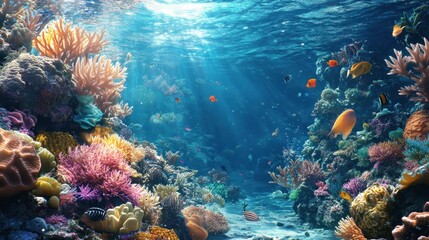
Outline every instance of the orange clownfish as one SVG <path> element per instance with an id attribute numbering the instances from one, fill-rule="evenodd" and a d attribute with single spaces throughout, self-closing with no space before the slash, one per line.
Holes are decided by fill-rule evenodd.
<path id="1" fill-rule="evenodd" d="M 310 79 L 309 79 L 306 85 L 307 88 L 315 88 L 316 86 L 316 79 L 314 78 Z"/>
<path id="2" fill-rule="evenodd" d="M 405 27 L 405 26 L 400 27 L 399 25 L 394 25 L 393 27 L 392 36 L 395 37 L 399 36 L 402 32 Z"/>
<path id="3" fill-rule="evenodd" d="M 181 102 L 180 98 L 176 97 L 175 100 L 178 104 L 179 103 Z"/>
<path id="4" fill-rule="evenodd" d="M 333 136 L 335 138 L 338 134 L 342 134 L 342 139 L 345 140 L 351 132 L 356 122 L 356 114 L 354 110 L 352 109 L 347 109 L 338 116 L 329 134 L 329 136 Z"/>
<path id="5" fill-rule="evenodd" d="M 329 67 L 334 67 L 338 66 L 338 61 L 336 60 L 329 60 L 327 63 Z"/>
<path id="6" fill-rule="evenodd" d="M 217 98 L 216 97 L 212 95 L 212 96 L 209 97 L 209 101 L 213 103 L 216 102 L 217 102 Z"/>
<path id="7" fill-rule="evenodd" d="M 346 200 L 350 203 L 352 202 L 352 198 L 349 193 L 348 193 L 344 191 L 340 191 L 339 195 L 341 198 Z"/>

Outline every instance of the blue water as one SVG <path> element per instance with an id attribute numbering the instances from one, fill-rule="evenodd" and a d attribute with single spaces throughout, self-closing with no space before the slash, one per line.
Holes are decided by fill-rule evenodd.
<path id="1" fill-rule="evenodd" d="M 127 88 L 123 94 L 123 99 L 134 107 L 134 114 L 125 121 L 142 125 L 136 132 L 139 139 L 155 142 L 160 149 L 180 150 L 183 155 L 183 164 L 204 169 L 209 169 L 223 164 L 230 168 L 252 169 L 260 163 L 280 158 L 283 147 L 292 148 L 299 152 L 307 136 L 307 126 L 313 122 L 311 111 L 325 84 L 321 80 L 315 89 L 305 88 L 307 79 L 315 77 L 315 63 L 318 57 L 337 51 L 343 46 L 354 41 L 366 41 L 366 49 L 378 52 L 381 58 L 392 53 L 392 47 L 399 46 L 391 35 L 393 23 L 405 12 L 419 5 L 423 1 L 338 1 L 318 0 L 286 1 L 282 0 L 198 1 L 164 1 L 146 0 L 131 6 L 96 2 L 66 3 L 66 16 L 90 30 L 104 28 L 109 44 L 103 54 L 124 63 L 128 52 L 133 56 L 128 64 Z M 285 85 L 283 79 L 286 74 L 292 74 L 292 81 Z M 274 139 L 271 134 L 278 126 L 280 135 Z M 219 100 L 212 104 L 208 99 L 212 94 Z M 158 119 L 162 119 L 162 123 L 153 123 Z M 180 99 L 180 104 L 175 101 L 176 97 Z"/>

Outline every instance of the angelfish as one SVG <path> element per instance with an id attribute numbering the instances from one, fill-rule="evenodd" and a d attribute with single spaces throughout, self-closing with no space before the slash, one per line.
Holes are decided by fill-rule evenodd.
<path id="1" fill-rule="evenodd" d="M 351 132 L 356 122 L 356 114 L 354 110 L 352 109 L 348 109 L 344 111 L 337 117 L 337 118 L 329 134 L 329 136 L 337 137 L 338 134 L 342 134 L 342 139 L 345 140 Z"/>

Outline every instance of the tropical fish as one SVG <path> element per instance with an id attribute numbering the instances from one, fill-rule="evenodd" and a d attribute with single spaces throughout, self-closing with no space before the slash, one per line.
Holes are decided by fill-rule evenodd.
<path id="1" fill-rule="evenodd" d="M 178 104 L 179 103 L 181 102 L 180 98 L 176 97 L 175 100 Z"/>
<path id="2" fill-rule="evenodd" d="M 243 216 L 245 220 L 250 221 L 258 221 L 260 220 L 258 215 L 255 213 L 251 211 L 246 210 L 246 208 L 248 205 L 249 204 L 243 203 Z"/>
<path id="3" fill-rule="evenodd" d="M 356 122 L 356 115 L 354 110 L 352 109 L 347 109 L 338 116 L 329 134 L 329 136 L 337 137 L 338 134 L 342 134 L 342 139 L 345 140 L 351 132 Z"/>
<path id="4" fill-rule="evenodd" d="M 258 221 L 260 220 L 259 216 L 255 213 L 251 211 L 245 210 L 247 211 L 243 211 L 243 215 L 245 220 L 250 221 Z"/>
<path id="5" fill-rule="evenodd" d="M 390 101 L 389 102 L 388 95 L 386 93 L 383 93 L 379 94 L 379 99 L 381 106 L 383 106 L 388 105 Z"/>
<path id="6" fill-rule="evenodd" d="M 309 88 L 315 88 L 316 86 L 316 79 L 314 78 L 310 79 L 307 81 L 306 87 Z"/>
<path id="7" fill-rule="evenodd" d="M 292 75 L 289 75 L 289 74 L 284 77 L 284 82 L 285 84 L 290 82 L 292 79 Z"/>
<path id="8" fill-rule="evenodd" d="M 216 102 L 217 102 L 217 98 L 216 97 L 212 95 L 212 96 L 209 97 L 209 101 L 213 103 Z"/>
<path id="9" fill-rule="evenodd" d="M 274 137 L 278 136 L 279 132 L 279 128 L 277 128 L 273 131 L 275 132 L 272 132 L 272 137 Z"/>
<path id="10" fill-rule="evenodd" d="M 132 55 L 129 51 L 126 56 L 126 62 L 129 62 L 131 60 L 132 56 Z"/>
<path id="11" fill-rule="evenodd" d="M 352 202 L 352 198 L 350 194 L 344 191 L 340 191 L 339 194 L 339 195 L 341 198 L 346 200 L 350 203 Z"/>
<path id="12" fill-rule="evenodd" d="M 347 72 L 347 77 L 351 74 L 353 79 L 362 75 L 366 74 L 370 72 L 372 68 L 372 66 L 369 62 L 365 61 L 361 61 L 352 65 L 350 69 Z"/>
<path id="13" fill-rule="evenodd" d="M 329 60 L 327 63 L 329 67 L 334 67 L 338 66 L 338 61 L 336 60 Z"/>
<path id="14" fill-rule="evenodd" d="M 91 221 L 101 221 L 105 219 L 106 217 L 106 211 L 103 209 L 96 207 L 91 207 L 83 214 L 86 214 L 88 216 Z"/>
<path id="15" fill-rule="evenodd" d="M 402 27 L 398 25 L 395 24 L 393 27 L 392 36 L 395 37 L 399 36 L 402 32 L 405 27 L 406 26 L 402 26 Z"/>

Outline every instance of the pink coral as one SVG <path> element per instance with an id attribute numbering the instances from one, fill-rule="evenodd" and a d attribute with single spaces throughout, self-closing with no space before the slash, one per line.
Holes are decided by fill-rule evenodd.
<path id="1" fill-rule="evenodd" d="M 315 185 L 319 188 L 314 191 L 314 195 L 317 197 L 322 196 L 328 196 L 329 194 L 328 189 L 328 185 L 325 183 L 321 181 L 318 181 Z"/>
<path id="2" fill-rule="evenodd" d="M 378 167 L 379 164 L 387 162 L 394 163 L 398 162 L 399 160 L 403 159 L 403 147 L 399 144 L 395 142 L 394 142 L 386 141 L 388 142 L 383 142 L 370 146 L 368 150 L 368 153 L 370 161 L 375 162 L 377 164 L 373 167 Z"/>
<path id="3" fill-rule="evenodd" d="M 367 183 L 366 181 L 361 178 L 353 178 L 343 185 L 343 189 L 348 193 L 354 198 L 355 197 L 361 192 L 366 189 Z"/>
<path id="4" fill-rule="evenodd" d="M 402 51 L 397 51 L 395 48 L 394 51 L 396 58 L 390 56 L 390 61 L 386 59 L 385 61 L 387 65 L 391 70 L 388 74 L 391 75 L 395 74 L 406 77 L 414 81 L 414 85 L 404 87 L 399 90 L 399 95 L 406 95 L 417 94 L 409 100 L 416 101 L 425 102 L 429 102 L 429 41 L 424 37 L 424 45 L 420 44 L 411 44 L 411 47 L 406 48 L 410 56 L 402 56 Z"/>
<path id="5" fill-rule="evenodd" d="M 131 183 L 131 171 L 126 161 L 118 150 L 107 146 L 103 144 L 93 144 L 89 146 L 85 145 L 79 146 L 72 150 L 66 155 L 61 153 L 59 157 L 58 174 L 62 179 L 76 187 L 87 188 L 100 193 L 105 200 L 110 201 L 115 198 L 119 198 L 125 201 L 131 201 L 136 205 L 141 195 L 141 187 Z"/>
<path id="6" fill-rule="evenodd" d="M 46 223 L 53 225 L 61 224 L 62 225 L 66 225 L 68 223 L 68 219 L 65 216 L 61 215 L 52 215 L 45 218 Z"/>

